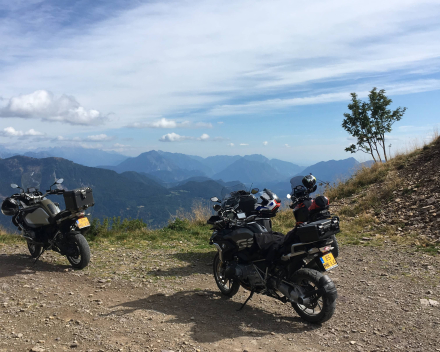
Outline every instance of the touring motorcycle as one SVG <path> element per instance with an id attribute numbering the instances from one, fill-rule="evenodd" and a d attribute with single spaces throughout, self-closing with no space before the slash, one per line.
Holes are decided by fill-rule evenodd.
<path id="1" fill-rule="evenodd" d="M 290 181 L 292 190 L 290 194 L 287 194 L 287 198 L 291 200 L 291 204 L 289 206 L 293 211 L 296 222 L 296 227 L 304 226 L 305 224 L 315 222 L 320 220 L 329 219 L 333 217 L 330 213 L 329 208 L 330 203 L 328 198 L 322 195 L 318 196 L 314 198 L 309 195 L 317 190 L 316 179 L 312 174 L 306 176 L 299 176 L 293 177 Z M 333 249 L 331 251 L 336 259 L 339 255 L 339 246 L 335 235 L 331 235 Z"/>
<path id="2" fill-rule="evenodd" d="M 53 250 L 66 256 L 73 268 L 84 269 L 90 261 L 90 249 L 84 235 L 90 226 L 89 220 L 85 215 L 84 209 L 94 205 L 93 194 L 91 188 L 86 188 L 66 191 L 60 187 L 64 179 L 57 179 L 44 194 L 39 191 L 39 178 L 35 172 L 22 175 L 22 188 L 15 184 L 11 184 L 12 189 L 20 189 L 20 192 L 6 198 L 2 203 L 1 210 L 3 214 L 12 217 L 12 222 L 21 232 L 22 236 L 26 239 L 28 248 L 31 255 L 37 261 L 46 250 Z M 53 202 L 46 197 L 50 195 L 63 195 L 66 209 L 61 211 L 58 203 Z"/>
<path id="3" fill-rule="evenodd" d="M 218 203 L 213 206 L 217 214 L 207 221 L 212 225 L 213 232 L 209 242 L 218 249 L 213 262 L 213 271 L 216 284 L 224 296 L 233 297 L 241 286 L 250 292 L 250 297 L 243 303 L 242 309 L 255 293 L 267 295 L 285 303 L 290 302 L 295 311 L 305 320 L 312 323 L 321 323 L 330 319 L 334 313 L 337 295 L 336 287 L 330 278 L 322 273 L 337 267 L 338 265 L 331 251 L 333 249 L 331 236 L 339 232 L 339 218 L 320 220 L 296 228 L 285 236 L 268 230 L 261 221 L 261 216 L 255 211 L 260 205 L 254 195 L 259 191 L 255 189 L 250 192 L 243 190 L 229 192 L 221 201 L 216 197 L 212 197 L 211 201 Z M 272 212 L 276 213 L 279 207 L 274 207 Z M 278 202 L 278 198 L 274 194 L 272 198 Z M 269 218 L 268 213 L 264 217 Z"/>

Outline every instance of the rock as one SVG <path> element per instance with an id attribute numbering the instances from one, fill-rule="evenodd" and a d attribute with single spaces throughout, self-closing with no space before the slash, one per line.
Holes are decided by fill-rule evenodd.
<path id="1" fill-rule="evenodd" d="M 70 345 L 71 348 L 75 348 L 78 347 L 78 342 L 77 341 L 73 341 Z"/>
<path id="2" fill-rule="evenodd" d="M 428 290 L 427 292 L 426 290 L 426 294 L 428 294 L 432 295 L 433 293 L 433 291 L 432 290 Z"/>
<path id="3" fill-rule="evenodd" d="M 428 300 L 426 299 L 420 299 L 420 302 L 422 306 L 429 306 L 430 304 Z"/>
<path id="4" fill-rule="evenodd" d="M 43 347 L 39 346 L 35 346 L 31 348 L 30 351 L 31 352 L 43 352 L 46 350 Z"/>
<path id="5" fill-rule="evenodd" d="M 350 341 L 350 345 L 355 345 L 356 343 L 356 341 Z"/>
<path id="6" fill-rule="evenodd" d="M 435 307 L 439 307 L 440 305 L 438 301 L 433 300 L 429 299 L 428 301 L 431 306 Z"/>
<path id="7" fill-rule="evenodd" d="M 435 202 L 435 198 L 431 197 L 433 198 L 431 198 L 427 200 L 427 204 L 430 205 L 434 203 Z"/>
<path id="8" fill-rule="evenodd" d="M 364 241 L 369 241 L 373 239 L 369 237 L 368 237 L 362 237 L 363 242 Z"/>

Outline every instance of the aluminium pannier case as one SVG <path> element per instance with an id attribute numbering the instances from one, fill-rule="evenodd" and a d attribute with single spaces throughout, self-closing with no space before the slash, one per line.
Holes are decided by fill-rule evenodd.
<path id="1" fill-rule="evenodd" d="M 64 192 L 64 197 L 66 209 L 72 211 L 76 211 L 83 210 L 89 207 L 94 205 L 94 201 L 92 189 L 88 187 L 89 188 L 82 188 Z"/>
<path id="2" fill-rule="evenodd" d="M 339 223 L 339 217 L 332 217 L 334 218 L 321 220 L 307 224 L 297 228 L 297 234 L 299 238 L 302 243 L 306 243 L 316 241 L 327 238 L 339 232 L 340 232 Z"/>

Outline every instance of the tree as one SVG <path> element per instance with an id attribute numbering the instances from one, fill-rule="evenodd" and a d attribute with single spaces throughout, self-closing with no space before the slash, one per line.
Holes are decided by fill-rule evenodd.
<path id="1" fill-rule="evenodd" d="M 382 161 L 381 150 L 386 162 L 388 158 L 386 151 L 385 134 L 391 132 L 392 126 L 396 121 L 400 121 L 406 110 L 406 108 L 399 107 L 393 111 L 387 108 L 393 101 L 386 96 L 384 89 L 378 91 L 376 87 L 370 91 L 369 98 L 369 102 L 363 102 L 359 100 L 356 93 L 351 93 L 352 101 L 347 107 L 352 113 L 344 113 L 345 118 L 341 126 L 358 141 L 354 144 L 344 149 L 348 152 L 354 153 L 360 151 L 370 154 L 375 162 Z"/>

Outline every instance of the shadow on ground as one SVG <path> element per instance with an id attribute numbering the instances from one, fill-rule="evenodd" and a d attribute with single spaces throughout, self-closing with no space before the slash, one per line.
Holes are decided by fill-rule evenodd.
<path id="1" fill-rule="evenodd" d="M 172 276 L 189 276 L 195 274 L 210 274 L 213 272 L 212 265 L 214 257 L 216 252 L 212 251 L 210 252 L 195 252 L 175 253 L 170 255 L 174 260 L 176 259 L 182 262 L 188 264 L 181 267 L 173 267 L 169 269 L 153 270 L 147 273 L 151 275 L 163 277 Z M 166 259 L 163 260 L 166 262 Z"/>
<path id="2" fill-rule="evenodd" d="M 40 260 L 34 265 L 35 260 L 26 254 L 0 254 L 0 278 L 5 277 L 18 275 L 23 274 L 33 274 L 36 272 L 59 272 L 63 271 L 67 268 L 71 268 L 71 266 L 51 263 L 44 261 L 44 253 Z"/>
<path id="3" fill-rule="evenodd" d="M 169 296 L 155 294 L 143 299 L 126 302 L 110 308 L 115 310 L 108 314 L 120 316 L 133 313 L 138 310 L 148 310 L 165 314 L 175 318 L 168 322 L 191 325 L 192 338 L 201 343 L 210 343 L 219 341 L 227 338 L 231 339 L 245 336 L 253 338 L 265 336 L 273 333 L 280 334 L 298 333 L 316 329 L 321 326 L 306 323 L 298 317 L 293 309 L 287 305 L 289 313 L 285 315 L 277 315 L 251 305 L 246 306 L 242 311 L 236 311 L 241 307 L 241 303 L 219 297 L 218 292 L 182 291 Z"/>

